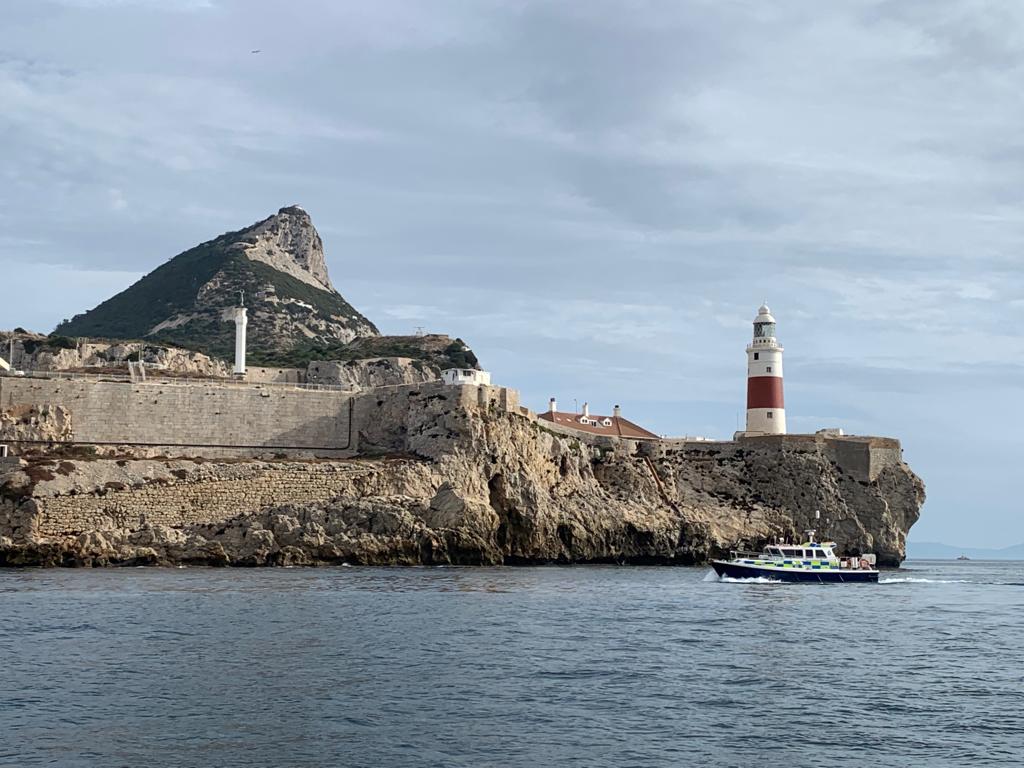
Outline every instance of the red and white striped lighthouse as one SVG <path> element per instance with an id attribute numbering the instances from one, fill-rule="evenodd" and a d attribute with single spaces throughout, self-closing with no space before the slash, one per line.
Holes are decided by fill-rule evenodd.
<path id="1" fill-rule="evenodd" d="M 747 347 L 748 360 L 746 433 L 750 435 L 785 434 L 786 430 L 783 389 L 783 349 L 778 343 L 776 336 L 776 321 L 765 303 L 760 308 L 753 324 L 753 340 Z"/>

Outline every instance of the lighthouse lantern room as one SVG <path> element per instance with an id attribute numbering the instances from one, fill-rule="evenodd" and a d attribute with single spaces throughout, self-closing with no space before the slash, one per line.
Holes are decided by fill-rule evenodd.
<path id="1" fill-rule="evenodd" d="M 783 349 L 778 343 L 776 336 L 776 321 L 767 305 L 763 303 L 753 324 L 753 340 L 748 346 L 746 435 L 786 434 L 786 426 L 783 391 Z"/>

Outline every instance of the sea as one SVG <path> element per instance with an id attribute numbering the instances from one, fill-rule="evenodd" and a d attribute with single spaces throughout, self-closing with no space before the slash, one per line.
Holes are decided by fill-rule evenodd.
<path id="1" fill-rule="evenodd" d="M 671 567 L 383 568 L 0 570 L 0 766 L 274 766 L 875 766 L 1024 766 L 1024 563 L 910 561 L 872 586 L 721 582 L 708 569 Z"/>

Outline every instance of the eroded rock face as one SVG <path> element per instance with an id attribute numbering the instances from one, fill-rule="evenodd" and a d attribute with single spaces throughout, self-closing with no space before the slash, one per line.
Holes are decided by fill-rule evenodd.
<path id="1" fill-rule="evenodd" d="M 476 407 L 450 387 L 410 388 L 388 402 L 368 394 L 362 407 L 376 408 L 361 435 L 361 444 L 391 458 L 309 462 L 285 461 L 208 462 L 155 460 L 36 461 L 5 476 L 0 484 L 0 563 L 61 565 L 154 564 L 189 563 L 256 565 L 337 563 L 392 564 L 496 564 L 568 562 L 699 563 L 738 547 L 757 547 L 779 535 L 790 537 L 813 525 L 838 543 L 840 551 L 875 551 L 884 566 L 903 559 L 906 533 L 917 519 L 924 496 L 923 484 L 895 454 L 885 461 L 856 466 L 852 445 L 813 439 L 786 449 L 767 443 L 616 445 L 595 447 L 551 434 L 530 419 L 487 406 Z"/>
<path id="2" fill-rule="evenodd" d="M 320 289 L 335 291 L 328 275 L 322 241 L 307 212 L 298 206 L 284 207 L 275 215 L 253 226 L 248 232 L 247 242 L 239 243 L 237 247 L 241 249 L 249 259 L 262 262 L 278 270 Z"/>
<path id="3" fill-rule="evenodd" d="M 222 360 L 210 357 L 202 353 L 168 346 L 138 342 L 78 342 L 73 347 L 57 348 L 45 345 L 45 341 L 33 343 L 31 353 L 20 340 L 15 345 L 14 364 L 16 368 L 33 371 L 77 371 L 112 370 L 127 375 L 127 363 L 141 360 L 151 372 L 203 377 L 225 377 L 231 375 L 231 366 Z"/>
<path id="4" fill-rule="evenodd" d="M 398 357 L 389 357 L 347 361 L 314 361 L 309 364 L 306 373 L 306 382 L 313 384 L 323 384 L 347 387 L 353 389 L 368 389 L 376 387 L 423 383 L 440 379 L 440 370 L 424 361 Z"/>
<path id="5" fill-rule="evenodd" d="M 71 439 L 73 435 L 72 430 L 71 415 L 67 408 L 57 405 L 16 405 L 0 409 L 0 443 L 6 441 L 15 442 L 20 441 L 57 442 Z"/>

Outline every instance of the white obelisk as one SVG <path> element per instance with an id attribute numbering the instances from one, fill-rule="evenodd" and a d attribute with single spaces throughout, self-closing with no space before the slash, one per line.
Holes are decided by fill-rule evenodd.
<path id="1" fill-rule="evenodd" d="M 236 307 L 232 310 L 232 318 L 236 326 L 235 343 L 235 352 L 234 375 L 239 376 L 244 376 L 246 372 L 246 344 L 247 310 L 244 305 L 244 298 L 240 291 L 240 306 Z"/>

